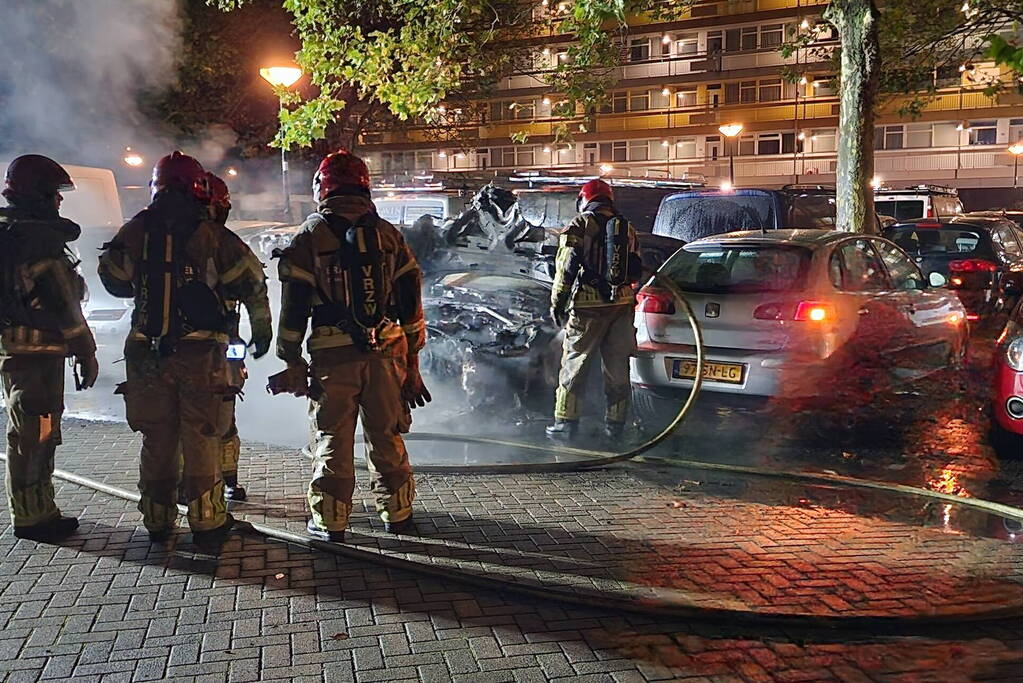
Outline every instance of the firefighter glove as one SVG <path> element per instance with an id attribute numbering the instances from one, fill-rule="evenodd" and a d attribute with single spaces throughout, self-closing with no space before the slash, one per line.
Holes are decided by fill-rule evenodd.
<path id="1" fill-rule="evenodd" d="M 303 364 L 290 364 L 285 370 L 270 376 L 267 385 L 267 391 L 273 395 L 284 393 L 289 393 L 299 397 L 307 396 L 309 392 L 309 374 L 308 365 Z"/>
<path id="2" fill-rule="evenodd" d="M 402 388 L 402 400 L 406 407 L 411 410 L 417 407 L 423 407 L 428 403 L 432 401 L 432 397 L 429 391 L 426 387 L 419 369 L 418 354 L 411 354 L 408 359 L 406 378 Z"/>
<path id="3" fill-rule="evenodd" d="M 258 359 L 267 354 L 271 347 L 273 337 L 271 325 L 268 323 L 256 324 L 252 324 L 252 339 L 250 345 L 253 350 L 252 354 L 254 359 Z"/>
<path id="4" fill-rule="evenodd" d="M 83 390 L 88 389 L 94 386 L 97 380 L 99 371 L 99 367 L 97 359 L 95 355 L 79 356 L 75 357 L 75 371 L 76 377 L 80 377 L 80 381 L 78 384 L 78 390 Z"/>

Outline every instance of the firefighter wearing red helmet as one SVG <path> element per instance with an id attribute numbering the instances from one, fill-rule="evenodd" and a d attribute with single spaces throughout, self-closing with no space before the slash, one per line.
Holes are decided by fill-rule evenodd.
<path id="1" fill-rule="evenodd" d="M 595 179 L 583 184 L 578 199 L 578 215 L 560 236 L 550 314 L 557 324 L 565 328 L 562 361 L 555 401 L 555 422 L 546 429 L 548 436 L 555 438 L 572 438 L 577 434 L 581 402 L 590 359 L 599 357 L 602 364 L 606 404 L 605 413 L 605 433 L 610 440 L 620 437 L 624 429 L 631 398 L 629 359 L 635 349 L 635 330 L 633 323 L 636 281 L 640 278 L 641 269 L 637 238 L 630 221 L 615 210 L 612 188 L 603 180 Z"/>
<path id="2" fill-rule="evenodd" d="M 313 477 L 307 493 L 312 516 L 307 528 L 313 536 L 342 542 L 351 511 L 356 479 L 353 454 L 356 423 L 361 413 L 377 511 L 390 533 L 410 532 L 415 485 L 402 434 L 410 429 L 411 409 L 431 400 L 419 372 L 418 353 L 425 343 L 420 268 L 398 229 L 380 218 L 370 197 L 369 173 L 363 160 L 343 150 L 326 156 L 313 179 L 313 195 L 319 210 L 308 218 L 289 246 L 280 253 L 279 271 L 283 294 L 276 353 L 289 366 L 270 380 L 270 391 L 309 395 L 315 435 Z M 312 328 L 306 344 L 312 362 L 308 366 L 301 350 L 307 327 Z"/>
<path id="3" fill-rule="evenodd" d="M 250 321 L 255 358 L 270 350 L 272 330 L 263 265 L 240 238 L 209 218 L 209 180 L 199 161 L 178 151 L 161 159 L 154 168 L 151 205 L 126 223 L 101 252 L 99 274 L 106 289 L 115 296 L 135 299 L 132 327 L 125 344 L 126 380 L 116 391 L 124 396 L 128 425 L 143 436 L 140 469 L 140 510 L 151 540 L 160 544 L 170 537 L 176 524 L 179 477 L 194 541 L 203 549 L 217 551 L 234 523 L 227 511 L 221 459 L 224 403 L 231 395 L 226 356 L 232 324 L 226 302 L 239 301 L 246 307 Z"/>
<path id="4" fill-rule="evenodd" d="M 73 181 L 65 169 L 51 159 L 38 155 L 24 155 L 13 160 L 7 168 L 3 195 L 8 205 L 0 210 L 0 379 L 8 415 L 6 484 L 15 537 L 52 542 L 72 534 L 78 526 L 78 518 L 62 516 L 55 502 L 52 476 L 56 446 L 61 443 L 60 423 L 63 407 L 65 357 L 72 356 L 81 378 L 78 389 L 86 389 L 94 385 L 98 372 L 95 341 L 81 310 L 85 287 L 69 244 L 80 236 L 80 226 L 59 215 L 63 192 L 74 190 Z"/>

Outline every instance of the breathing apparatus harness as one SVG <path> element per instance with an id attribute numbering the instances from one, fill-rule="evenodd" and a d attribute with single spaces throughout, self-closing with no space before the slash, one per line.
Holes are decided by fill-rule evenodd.
<path id="1" fill-rule="evenodd" d="M 616 290 L 639 275 L 642 266 L 633 259 L 629 246 L 629 221 L 623 216 L 616 212 L 609 216 L 586 207 L 581 213 L 597 223 L 600 228 L 600 237 L 592 246 L 590 254 L 581 254 L 577 249 L 569 270 L 576 272 L 580 284 L 589 286 L 596 290 L 607 303 L 614 303 Z"/>
<path id="2" fill-rule="evenodd" d="M 186 247 L 199 225 L 199 220 L 183 220 L 178 217 L 166 217 L 159 212 L 147 208 L 138 215 L 144 226 L 144 239 L 138 289 L 138 330 L 149 339 L 152 351 L 159 356 L 168 356 L 174 352 L 181 338 L 195 331 L 223 332 L 228 322 L 224 306 L 216 292 L 204 282 L 200 268 L 189 262 Z"/>
<path id="3" fill-rule="evenodd" d="M 327 291 L 317 282 L 317 291 L 323 303 L 312 308 L 312 323 L 314 327 L 321 326 L 335 327 L 352 337 L 354 344 L 364 351 L 380 350 L 382 330 L 391 322 L 387 317 L 387 308 L 391 295 L 390 283 L 384 271 L 378 226 L 380 220 L 374 211 L 368 211 L 353 222 L 335 213 L 313 214 L 325 222 L 339 243 L 338 249 L 332 254 L 327 270 Z"/>

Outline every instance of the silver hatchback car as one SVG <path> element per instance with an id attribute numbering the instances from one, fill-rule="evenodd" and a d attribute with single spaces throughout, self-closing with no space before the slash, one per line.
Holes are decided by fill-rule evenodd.
<path id="1" fill-rule="evenodd" d="M 681 287 L 701 326 L 705 345 L 704 391 L 761 396 L 804 398 L 827 394 L 843 379 L 864 377 L 880 369 L 894 380 L 908 380 L 963 360 L 968 334 L 965 310 L 953 291 L 946 290 L 940 273 L 929 283 L 905 252 L 885 238 L 844 232 L 787 229 L 764 232 L 736 232 L 693 241 L 674 254 L 658 272 Z M 641 411 L 643 392 L 666 397 L 690 388 L 696 372 L 694 341 L 685 313 L 677 310 L 671 294 L 652 281 L 639 291 L 636 318 L 638 348 L 631 365 L 631 376 Z"/>

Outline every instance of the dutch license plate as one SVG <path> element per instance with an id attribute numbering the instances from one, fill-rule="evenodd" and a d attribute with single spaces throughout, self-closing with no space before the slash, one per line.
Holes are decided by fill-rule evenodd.
<path id="1" fill-rule="evenodd" d="M 711 362 L 704 361 L 702 374 L 704 381 L 734 384 L 742 384 L 746 366 L 742 364 Z M 676 379 L 696 379 L 696 359 L 672 359 L 671 378 Z"/>

